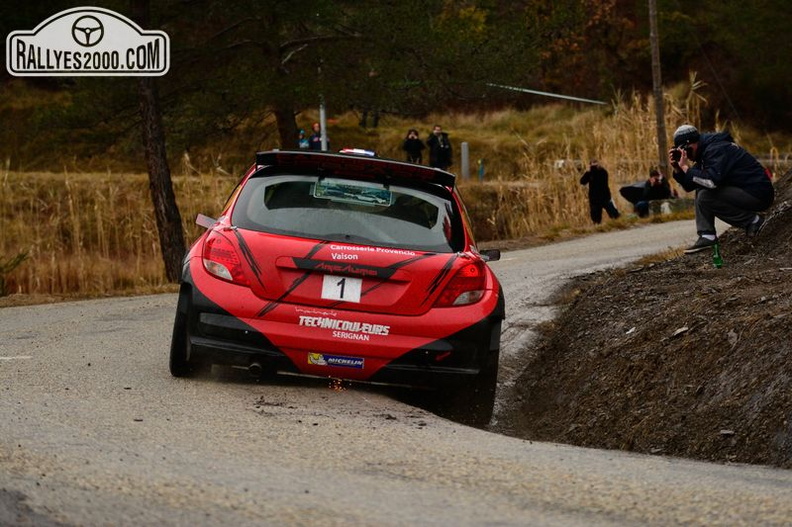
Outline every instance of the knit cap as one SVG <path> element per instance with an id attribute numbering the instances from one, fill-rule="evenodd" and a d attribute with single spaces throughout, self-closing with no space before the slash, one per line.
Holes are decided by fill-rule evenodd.
<path id="1" fill-rule="evenodd" d="M 688 144 L 698 142 L 700 138 L 700 133 L 694 126 L 686 124 L 681 126 L 674 132 L 673 139 L 675 148 L 679 148 L 688 145 Z"/>

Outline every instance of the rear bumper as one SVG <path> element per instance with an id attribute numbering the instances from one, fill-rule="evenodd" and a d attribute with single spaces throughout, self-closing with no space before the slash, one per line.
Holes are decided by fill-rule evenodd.
<path id="1" fill-rule="evenodd" d="M 233 342 L 190 336 L 192 355 L 201 362 L 244 368 L 249 368 L 251 364 L 257 364 L 266 372 L 281 374 L 303 375 L 290 358 L 280 351 L 248 346 Z M 458 386 L 473 380 L 479 374 L 480 368 L 476 367 L 467 368 L 434 366 L 430 364 L 414 364 L 402 363 L 383 366 L 375 375 L 366 380 L 354 379 L 355 381 L 377 384 L 431 388 Z M 343 374 L 337 378 L 346 378 Z"/>
<path id="2" fill-rule="evenodd" d="M 398 356 L 385 359 L 376 355 L 379 349 L 375 344 L 367 349 L 349 344 L 348 351 L 336 349 L 313 349 L 314 344 L 308 342 L 297 334 L 289 348 L 281 348 L 271 342 L 266 335 L 213 303 L 189 283 L 182 285 L 182 295 L 189 295 L 189 302 L 180 302 L 180 309 L 187 309 L 190 346 L 190 358 L 201 362 L 247 368 L 255 362 L 268 372 L 320 376 L 381 384 L 433 388 L 462 385 L 477 377 L 481 370 L 499 350 L 502 315 L 500 310 L 461 331 L 438 339 L 424 339 L 420 346 L 408 348 Z M 310 363 L 309 354 L 318 352 L 363 359 L 367 365 L 377 365 L 368 371 L 339 368 L 327 369 L 319 372 L 306 366 Z"/>

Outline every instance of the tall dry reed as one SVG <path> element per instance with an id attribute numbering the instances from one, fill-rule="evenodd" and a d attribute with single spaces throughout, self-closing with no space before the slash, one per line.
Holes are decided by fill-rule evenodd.
<path id="1" fill-rule="evenodd" d="M 153 290 L 166 284 L 156 228 L 149 193 L 147 176 L 140 174 L 92 174 L 6 173 L 0 182 L 0 256 L 5 258 L 25 252 L 29 258 L 6 276 L 7 293 L 52 295 L 75 294 L 89 296 Z M 187 239 L 193 241 L 200 229 L 193 223 L 197 212 L 215 214 L 236 182 L 235 178 L 200 175 L 174 177 L 174 186 L 182 216 Z"/>
<path id="2" fill-rule="evenodd" d="M 636 94 L 618 97 L 608 106 L 580 108 L 562 104 L 539 107 L 524 112 L 502 111 L 468 114 L 431 115 L 419 122 L 384 115 L 377 130 L 360 128 L 354 115 L 340 116 L 329 131 L 334 144 L 373 148 L 384 157 L 402 159 L 401 143 L 408 128 L 417 127 L 424 137 L 435 123 L 442 125 L 458 148 L 462 140 L 469 144 L 473 172 L 469 179 L 460 178 L 459 185 L 479 241 L 510 239 L 532 236 L 554 237 L 558 232 L 592 229 L 585 188 L 578 181 L 589 160 L 596 157 L 609 171 L 612 194 L 621 212 L 630 213 L 630 206 L 617 193 L 620 186 L 647 178 L 650 167 L 659 163 L 653 100 Z M 11 173 L 6 170 L 0 178 L 0 262 L 11 262 L 20 254 L 28 257 L 4 275 L 8 293 L 91 296 L 157 290 L 166 284 L 146 174 L 94 173 Z M 188 243 L 201 233 L 194 220 L 197 213 L 216 215 L 239 178 L 220 169 L 218 156 L 213 156 L 212 173 L 196 168 L 187 156 L 183 156 L 181 173 L 173 181 Z M 698 125 L 700 106 L 707 101 L 696 92 L 701 87 L 692 80 L 690 85 L 666 99 L 668 134 L 685 121 Z M 768 138 L 751 136 L 750 151 L 767 157 L 769 166 L 777 173 L 789 167 L 789 159 L 782 158 L 779 151 L 789 151 L 788 145 L 778 146 Z M 624 217 L 615 222 L 606 220 L 603 229 L 635 221 Z M 483 170 L 482 182 L 478 176 L 479 161 Z"/>

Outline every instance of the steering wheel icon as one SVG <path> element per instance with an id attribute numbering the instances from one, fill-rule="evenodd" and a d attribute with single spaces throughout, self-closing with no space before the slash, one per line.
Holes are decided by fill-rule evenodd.
<path id="1" fill-rule="evenodd" d="M 104 27 L 100 20 L 90 15 L 86 15 L 81 17 L 75 21 L 72 27 L 72 35 L 75 41 L 82 46 L 86 47 L 90 47 L 94 46 L 100 42 L 104 35 Z"/>

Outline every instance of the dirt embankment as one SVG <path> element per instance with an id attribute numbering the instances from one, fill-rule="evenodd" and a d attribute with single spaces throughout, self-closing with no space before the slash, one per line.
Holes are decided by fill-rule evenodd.
<path id="1" fill-rule="evenodd" d="M 545 330 L 536 361 L 528 366 L 516 384 L 515 399 L 506 422 L 511 429 L 500 431 L 523 438 L 715 461 L 766 464 L 792 469 L 792 170 L 776 181 L 776 202 L 767 215 L 768 222 L 757 237 L 750 241 L 741 230 L 732 228 L 720 235 L 724 267 L 714 268 L 710 251 L 677 257 L 670 261 L 586 276 L 574 281 L 563 295 L 563 314 Z"/>

